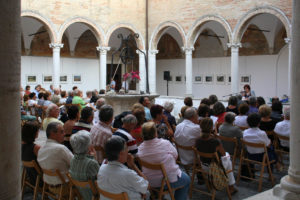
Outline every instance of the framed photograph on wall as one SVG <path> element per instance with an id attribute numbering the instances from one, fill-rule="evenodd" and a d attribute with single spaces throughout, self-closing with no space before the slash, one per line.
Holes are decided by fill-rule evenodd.
<path id="1" fill-rule="evenodd" d="M 53 76 L 51 75 L 43 75 L 43 83 L 52 83 L 53 81 Z"/>
<path id="2" fill-rule="evenodd" d="M 203 77 L 202 75 L 196 75 L 194 78 L 194 83 L 195 83 L 199 84 L 203 82 L 202 76 Z"/>
<path id="3" fill-rule="evenodd" d="M 242 85 L 247 84 L 251 84 L 251 76 L 249 75 L 242 75 L 240 81 L 241 79 L 241 84 L 244 84 Z"/>
<path id="4" fill-rule="evenodd" d="M 81 75 L 76 74 L 78 75 L 73 75 L 73 83 L 81 83 L 82 79 Z"/>
<path id="5" fill-rule="evenodd" d="M 216 83 L 219 84 L 225 84 L 226 78 L 227 77 L 223 74 L 217 74 L 216 77 Z"/>
<path id="6" fill-rule="evenodd" d="M 208 84 L 213 84 L 214 80 L 214 76 L 211 74 L 207 74 L 209 75 L 205 75 L 204 82 Z"/>
<path id="7" fill-rule="evenodd" d="M 68 76 L 66 75 L 60 75 L 60 83 L 68 83 Z"/>
<path id="8" fill-rule="evenodd" d="M 29 84 L 36 84 L 37 82 L 37 76 L 35 75 L 30 74 L 32 75 L 26 75 L 26 83 Z"/>
<path id="9" fill-rule="evenodd" d="M 230 86 L 231 82 L 231 75 L 227 75 L 227 84 L 229 84 Z"/>
<path id="10" fill-rule="evenodd" d="M 182 75 L 177 75 L 179 76 L 175 76 L 175 83 L 181 83 L 182 81 Z"/>

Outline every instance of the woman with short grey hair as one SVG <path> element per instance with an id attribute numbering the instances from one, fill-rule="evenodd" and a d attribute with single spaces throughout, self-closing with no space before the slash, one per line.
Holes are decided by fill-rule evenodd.
<path id="1" fill-rule="evenodd" d="M 96 180 L 97 178 L 97 174 L 99 170 L 99 166 L 98 162 L 94 159 L 95 151 L 91 145 L 91 141 L 90 136 L 88 131 L 82 130 L 71 136 L 70 142 L 73 149 L 74 156 L 70 164 L 70 170 L 69 170 L 71 177 L 75 180 L 81 181 Z M 83 199 L 92 199 L 92 192 L 90 188 L 78 188 L 81 195 L 82 195 Z"/>
<path id="2" fill-rule="evenodd" d="M 168 121 L 168 122 L 170 125 L 173 131 L 174 132 L 175 132 L 176 126 L 177 125 L 176 122 L 175 118 L 171 113 L 174 107 L 174 103 L 170 101 L 166 101 L 164 104 L 164 110 L 163 114 L 167 117 Z"/>

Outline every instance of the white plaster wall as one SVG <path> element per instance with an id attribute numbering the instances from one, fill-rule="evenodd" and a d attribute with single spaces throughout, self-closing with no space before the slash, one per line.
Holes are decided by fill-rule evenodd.
<path id="1" fill-rule="evenodd" d="M 61 58 L 61 72 L 60 70 L 61 75 L 68 75 L 68 83 L 61 83 L 62 90 L 71 90 L 74 85 L 75 85 L 84 92 L 84 97 L 86 91 L 95 89 L 99 90 L 99 59 L 69 58 Z M 43 83 L 43 75 L 52 75 L 52 57 L 41 57 L 25 56 L 21 56 L 21 83 L 24 88 L 26 84 L 31 85 L 31 90 L 34 90 L 35 85 L 40 84 L 46 89 L 48 90 L 50 85 L 49 83 Z M 37 75 L 37 83 L 35 84 L 28 84 L 26 81 L 26 75 Z M 81 83 L 73 83 L 72 81 L 73 75 L 81 75 Z"/>
<path id="2" fill-rule="evenodd" d="M 273 96 L 277 96 L 281 97 L 282 95 L 287 94 L 288 84 L 288 48 L 284 47 L 278 55 L 248 56 L 243 56 L 239 57 L 240 75 L 251 75 L 251 87 L 255 92 L 257 96 L 263 96 L 266 100 Z M 202 98 L 207 97 L 211 94 L 216 94 L 219 99 L 229 99 L 223 96 L 230 94 L 231 87 L 227 80 L 230 73 L 230 57 L 217 57 L 215 58 L 201 58 L 193 59 L 193 80 L 195 75 L 202 75 L 204 80 L 204 75 L 210 74 L 214 75 L 214 83 L 210 84 L 204 82 L 200 84 L 193 83 L 193 94 L 195 98 Z M 185 59 L 174 59 L 172 60 L 157 60 L 157 92 L 162 95 L 166 95 L 166 81 L 163 80 L 163 71 L 171 71 L 172 80 L 169 84 L 169 96 L 179 96 L 183 97 L 185 94 L 185 83 L 184 82 L 179 83 L 175 82 L 175 76 L 182 75 L 184 80 L 185 72 Z M 223 84 L 216 84 L 216 75 L 223 74 L 226 76 L 226 82 Z M 244 84 L 240 84 L 241 91 Z"/>

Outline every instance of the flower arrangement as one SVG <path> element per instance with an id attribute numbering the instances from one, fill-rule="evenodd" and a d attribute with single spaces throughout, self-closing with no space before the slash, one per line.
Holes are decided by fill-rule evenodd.
<path id="1" fill-rule="evenodd" d="M 126 80 L 133 81 L 137 81 L 141 80 L 139 75 L 139 71 L 132 71 L 128 73 L 125 73 L 123 76 L 123 78 L 126 82 Z"/>

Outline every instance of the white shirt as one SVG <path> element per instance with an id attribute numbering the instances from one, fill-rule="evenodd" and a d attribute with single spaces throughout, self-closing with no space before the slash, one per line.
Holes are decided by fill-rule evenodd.
<path id="1" fill-rule="evenodd" d="M 283 120 L 285 121 L 279 122 L 277 123 L 274 129 L 274 132 L 278 134 L 279 135 L 280 135 L 284 136 L 289 137 L 290 133 L 290 120 Z M 289 147 L 289 141 L 284 140 L 280 140 L 280 142 L 281 146 L 285 147 Z"/>
<path id="2" fill-rule="evenodd" d="M 235 117 L 235 119 L 234 123 L 236 126 L 243 127 L 247 127 L 249 126 L 247 122 L 247 117 L 249 116 L 245 115 L 243 115 L 241 116 L 239 115 Z"/>
<path id="3" fill-rule="evenodd" d="M 97 125 L 99 122 L 99 112 L 101 111 L 97 110 L 94 112 L 93 125 Z"/>
<path id="4" fill-rule="evenodd" d="M 146 194 L 149 182 L 142 177 L 138 175 L 135 171 L 128 168 L 120 162 L 116 161 L 109 161 L 108 164 L 102 164 L 99 170 L 97 180 L 97 184 L 101 189 L 115 194 L 125 192 L 127 193 L 130 200 L 142 200 L 141 194 Z M 106 200 L 106 198 L 101 195 L 101 200 Z"/>
<path id="5" fill-rule="evenodd" d="M 270 140 L 265 132 L 265 131 L 260 130 L 257 126 L 256 128 L 250 128 L 244 131 L 243 138 L 245 141 L 253 143 L 262 143 L 266 145 L 266 147 L 270 144 Z M 264 149 L 263 148 L 259 148 L 249 147 L 247 145 L 247 150 L 250 154 L 254 154 L 263 153 L 264 151 Z"/>
<path id="6" fill-rule="evenodd" d="M 52 139 L 47 139 L 45 145 L 41 147 L 38 153 L 37 160 L 41 168 L 50 170 L 54 170 L 58 169 L 65 178 L 67 180 L 68 180 L 66 176 L 65 175 L 68 171 L 70 167 L 70 163 L 72 158 L 73 158 L 73 155 L 69 149 L 65 146 Z M 60 179 L 57 177 L 52 177 L 45 175 L 43 175 L 44 181 L 52 185 L 57 185 L 62 183 Z"/>
<path id="7" fill-rule="evenodd" d="M 60 98 L 59 103 L 61 104 L 65 104 L 66 102 L 66 98 Z"/>
<path id="8" fill-rule="evenodd" d="M 29 99 L 28 102 L 28 106 L 33 106 L 37 104 L 37 101 L 33 99 Z"/>
<path id="9" fill-rule="evenodd" d="M 186 119 L 183 121 L 178 125 L 177 124 L 176 130 L 174 134 L 175 141 L 180 145 L 185 146 L 194 146 L 195 144 L 196 139 L 200 137 L 201 136 L 201 132 L 200 125 L 198 124 L 196 124 L 189 120 Z M 194 157 L 194 152 L 192 151 L 190 151 L 179 149 L 179 153 L 182 164 L 184 164 L 184 165 L 193 163 Z"/>

